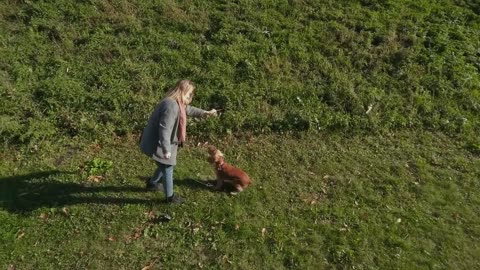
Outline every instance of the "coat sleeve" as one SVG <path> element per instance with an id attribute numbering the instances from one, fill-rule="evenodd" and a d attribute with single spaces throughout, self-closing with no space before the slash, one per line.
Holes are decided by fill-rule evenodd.
<path id="1" fill-rule="evenodd" d="M 158 126 L 159 136 L 159 145 L 161 146 L 164 153 L 171 152 L 171 140 L 172 134 L 174 127 L 175 121 L 178 116 L 178 107 L 176 103 L 168 102 L 160 110 L 160 114 Z"/>
<path id="2" fill-rule="evenodd" d="M 194 106 L 187 105 L 186 108 L 186 112 L 187 116 L 194 117 L 202 117 L 204 116 L 206 111 L 202 109 L 194 107 Z"/>

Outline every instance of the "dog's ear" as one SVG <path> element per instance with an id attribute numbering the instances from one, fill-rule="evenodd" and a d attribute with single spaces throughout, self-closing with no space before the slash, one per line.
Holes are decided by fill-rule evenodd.
<path id="1" fill-rule="evenodd" d="M 214 154 L 217 150 L 217 148 L 215 146 L 211 145 L 210 144 L 207 149 L 209 153 Z"/>

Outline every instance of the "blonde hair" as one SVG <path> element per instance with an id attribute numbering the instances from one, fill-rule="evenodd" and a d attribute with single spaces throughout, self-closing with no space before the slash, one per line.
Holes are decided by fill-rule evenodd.
<path id="1" fill-rule="evenodd" d="M 171 98 L 175 100 L 177 100 L 181 99 L 181 101 L 185 104 L 189 104 L 191 101 L 191 96 L 193 95 L 188 96 L 189 92 L 193 94 L 195 87 L 192 81 L 188 80 L 184 79 L 186 80 L 182 80 L 178 81 L 176 85 L 167 92 L 165 97 L 167 98 Z"/>

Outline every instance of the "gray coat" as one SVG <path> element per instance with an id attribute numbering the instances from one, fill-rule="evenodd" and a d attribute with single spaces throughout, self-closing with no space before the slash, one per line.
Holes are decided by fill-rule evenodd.
<path id="1" fill-rule="evenodd" d="M 176 160 L 178 145 L 178 130 L 180 110 L 176 100 L 169 98 L 164 98 L 156 107 L 150 117 L 147 125 L 144 129 L 141 137 L 140 146 L 141 151 L 156 161 L 168 165 L 176 165 Z M 186 106 L 186 115 L 192 117 L 202 117 L 206 111 L 192 106 Z M 168 152 L 171 152 L 171 157 L 167 160 L 163 155 Z"/>

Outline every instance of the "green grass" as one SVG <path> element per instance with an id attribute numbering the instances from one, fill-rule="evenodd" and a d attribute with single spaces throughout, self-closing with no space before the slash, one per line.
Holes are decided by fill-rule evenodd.
<path id="1" fill-rule="evenodd" d="M 135 138 L 128 138 L 104 145 L 89 144 L 76 147 L 66 145 L 41 148 L 29 154 L 6 152 L 2 155 L 5 164 L 0 172 L 1 198 L 0 205 L 2 249 L 0 260 L 4 268 L 11 264 L 20 269 L 43 269 L 57 267 L 68 269 L 139 269 L 154 262 L 155 268 L 274 269 L 474 269 L 480 267 L 480 226 L 479 192 L 480 159 L 466 149 L 464 144 L 440 134 L 416 132 L 404 132 L 387 135 L 355 136 L 301 134 L 294 136 L 229 137 L 211 141 L 224 151 L 228 161 L 247 170 L 255 184 L 237 196 L 211 191 L 196 182 L 214 178 L 213 171 L 206 161 L 206 149 L 194 141 L 180 152 L 180 160 L 175 173 L 175 191 L 187 199 L 186 205 L 172 206 L 163 204 L 163 193 L 144 193 L 141 178 L 153 173 L 154 163 L 138 151 Z M 101 182 L 90 182 L 80 168 L 94 158 L 113 161 L 112 168 Z M 169 222 L 160 222 L 158 218 L 167 213 L 174 218 Z"/>
<path id="2" fill-rule="evenodd" d="M 1 139 L 10 144 L 33 143 L 57 136 L 77 136 L 90 138 L 109 137 L 142 130 L 151 109 L 165 91 L 181 78 L 192 79 L 198 86 L 196 105 L 203 107 L 216 107 L 224 110 L 224 118 L 194 124 L 190 129 L 199 133 L 207 131 L 223 135 L 244 130 L 267 134 L 306 130 L 380 131 L 407 128 L 423 128 L 455 134 L 474 134 L 479 132 L 480 98 L 479 56 L 480 26 L 479 5 L 473 0 L 439 1 L 417 0 L 382 1 L 372 0 L 344 1 L 133 1 L 122 0 L 102 1 L 8 1 L 0 3 L 0 77 Z"/>
<path id="3" fill-rule="evenodd" d="M 0 267 L 8 269 L 141 269 L 145 267 L 179 269 L 478 269 L 479 259 L 480 95 L 480 5 L 474 0 L 381 0 L 206 1 L 50 0 L 28 1 L 5 0 L 0 3 L 0 223 Z M 198 86 L 193 106 L 222 109 L 221 117 L 189 122 L 190 146 L 181 150 L 176 175 L 176 191 L 188 199 L 184 206 L 166 206 L 161 193 L 144 193 L 142 179 L 153 173 L 154 163 L 140 153 L 137 140 L 153 107 L 169 87 L 182 78 L 192 79 Z M 211 141 L 223 150 L 230 162 L 247 170 L 256 184 L 237 197 L 208 190 L 196 181 L 214 178 L 206 159 L 205 149 L 196 144 Z M 174 217 L 169 223 L 159 221 L 164 213 Z"/>

